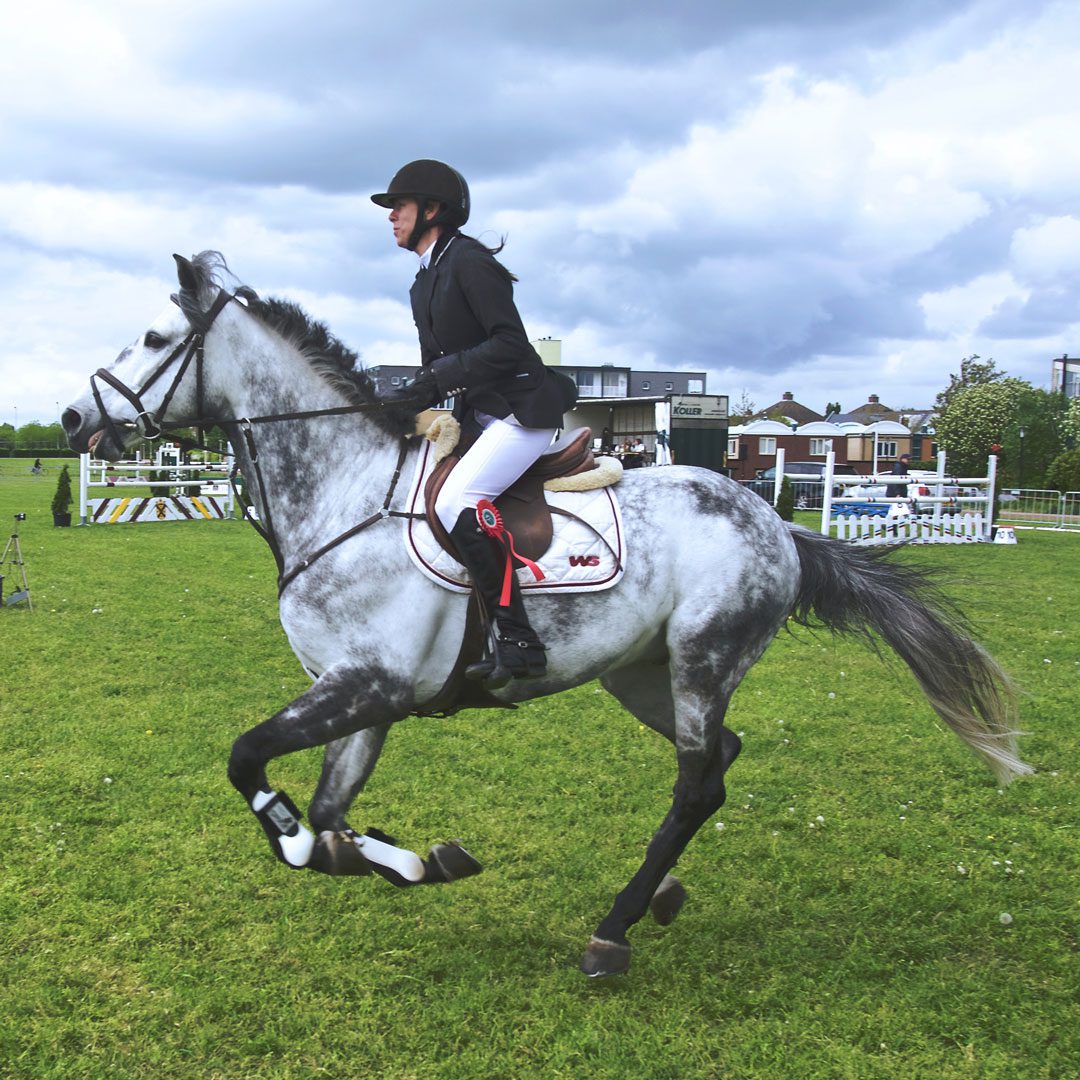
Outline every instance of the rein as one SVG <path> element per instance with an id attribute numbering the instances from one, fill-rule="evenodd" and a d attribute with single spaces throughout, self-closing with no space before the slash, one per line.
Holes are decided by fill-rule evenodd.
<path id="1" fill-rule="evenodd" d="M 252 425 L 351 414 L 385 406 L 381 401 L 345 406 L 227 419 L 203 415 L 203 371 L 205 335 L 228 303 L 238 296 L 220 289 L 214 302 L 199 323 L 158 366 L 138 390 L 133 390 L 108 370 L 100 367 L 90 378 L 92 396 L 110 436 L 119 448 L 124 442 L 118 427 L 133 427 L 143 439 L 156 440 L 169 431 L 193 426 L 198 431 L 211 424 L 237 427 L 243 435 L 266 520 L 265 527 L 254 518 L 242 498 L 236 482 L 238 463 L 234 463 L 228 480 L 243 509 L 244 517 L 271 548 L 278 568 L 278 596 L 301 573 L 317 560 L 356 534 L 387 517 L 413 517 L 412 513 L 389 510 L 408 451 L 408 438 L 402 438 L 395 469 L 381 509 L 342 533 L 286 570 L 266 497 Z M 166 411 L 193 360 L 195 364 L 197 419 L 163 424 L 159 419 Z M 134 421 L 118 424 L 108 413 L 97 384 L 99 378 L 123 397 L 137 413 Z M 152 413 L 144 407 L 142 395 L 157 382 L 169 367 L 182 353 L 182 359 L 157 411 Z M 201 442 L 190 444 L 197 449 L 211 450 Z"/>

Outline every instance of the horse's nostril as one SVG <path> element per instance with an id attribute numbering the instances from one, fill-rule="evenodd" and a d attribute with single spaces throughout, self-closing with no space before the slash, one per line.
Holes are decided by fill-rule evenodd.
<path id="1" fill-rule="evenodd" d="M 61 419 L 61 423 L 64 430 L 67 435 L 73 435 L 78 431 L 82 423 L 82 416 L 78 411 L 72 408 L 68 408 L 64 410 Z"/>

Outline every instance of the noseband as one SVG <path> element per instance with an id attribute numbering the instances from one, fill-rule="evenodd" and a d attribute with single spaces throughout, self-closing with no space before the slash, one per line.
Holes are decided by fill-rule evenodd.
<path id="1" fill-rule="evenodd" d="M 193 328 L 179 345 L 159 364 L 138 390 L 133 390 L 106 368 L 99 368 L 90 379 L 93 398 L 110 436 L 118 447 L 125 445 L 117 424 L 107 411 L 96 380 L 100 378 L 124 398 L 136 412 L 134 422 L 121 425 L 134 428 L 143 439 L 156 439 L 162 435 L 164 427 L 158 418 L 164 416 L 173 397 L 193 360 L 195 364 L 196 382 L 196 415 L 201 419 L 203 412 L 203 348 L 205 336 L 220 313 L 236 296 L 220 289 L 214 303 L 197 321 L 188 313 Z M 182 354 L 182 359 L 157 411 L 153 413 L 145 407 L 142 397 Z"/>

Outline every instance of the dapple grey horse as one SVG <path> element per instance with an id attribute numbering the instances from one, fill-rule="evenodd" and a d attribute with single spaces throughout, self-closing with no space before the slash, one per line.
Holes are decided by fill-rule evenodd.
<path id="1" fill-rule="evenodd" d="M 378 873 L 399 885 L 454 880 L 480 869 L 465 850 L 441 844 L 424 860 L 377 831 L 353 832 L 345 817 L 375 766 L 390 725 L 421 712 L 438 696 L 457 660 L 466 622 L 466 598 L 439 587 L 411 566 L 402 541 L 403 476 L 410 476 L 418 450 L 412 414 L 378 402 L 371 379 L 355 369 L 356 356 L 294 305 L 233 286 L 222 256 L 207 251 L 191 260 L 176 257 L 180 288 L 172 303 L 62 415 L 70 446 L 115 461 L 135 439 L 196 422 L 221 424 L 229 435 L 263 532 L 279 560 L 281 623 L 313 686 L 235 741 L 228 776 L 259 819 L 277 857 L 290 866 L 334 873 Z M 936 712 L 1003 782 L 1031 770 L 1017 755 L 1007 680 L 995 662 L 973 641 L 921 571 L 879 549 L 853 547 L 784 522 L 764 500 L 721 475 L 698 468 L 675 466 L 629 472 L 618 485 L 628 553 L 622 582 L 608 591 L 587 595 L 536 595 L 528 602 L 533 623 L 550 650 L 547 675 L 506 685 L 494 697 L 509 705 L 597 680 L 638 720 L 674 743 L 678 768 L 672 803 L 640 866 L 595 930 L 581 967 L 590 976 L 625 972 L 630 962 L 629 930 L 650 908 L 662 923 L 673 919 L 686 895 L 671 871 L 690 839 L 725 800 L 724 775 L 740 751 L 740 739 L 723 724 L 733 692 L 788 618 L 883 640 L 908 664 Z M 310 833 L 296 806 L 269 783 L 266 768 L 279 756 L 325 745 L 323 773 L 309 808 Z"/>

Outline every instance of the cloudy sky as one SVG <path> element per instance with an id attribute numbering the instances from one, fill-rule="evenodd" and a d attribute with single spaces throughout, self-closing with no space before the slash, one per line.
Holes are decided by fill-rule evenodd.
<path id="1" fill-rule="evenodd" d="M 384 212 L 367 201 L 405 160 L 433 156 L 455 164 L 473 186 L 472 234 L 508 242 L 501 259 L 520 277 L 517 299 L 530 335 L 562 338 L 564 361 L 708 371 L 708 390 L 769 405 L 787 391 L 818 411 L 831 399 L 850 409 L 876 393 L 892 407 L 926 405 L 972 352 L 1037 385 L 1048 385 L 1051 357 L 1080 352 L 1080 108 L 1075 90 L 1080 4 L 1029 0 L 713 0 L 709 2 L 582 0 L 369 3 L 364 0 L 94 0 L 37 0 L 32 6 L 0 0 L 5 25 L 0 71 L 0 422 L 48 421 L 161 310 L 174 283 L 171 253 L 220 249 L 239 278 L 262 292 L 296 299 L 373 365 L 418 360 L 407 295 L 416 262 L 393 245 Z"/>

